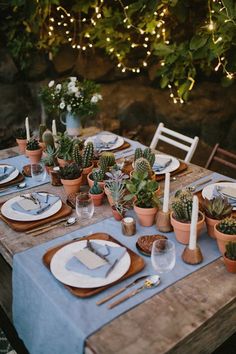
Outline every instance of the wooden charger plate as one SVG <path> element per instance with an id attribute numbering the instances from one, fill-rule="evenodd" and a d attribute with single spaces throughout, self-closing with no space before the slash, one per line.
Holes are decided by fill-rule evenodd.
<path id="1" fill-rule="evenodd" d="M 70 286 L 63 284 L 65 288 L 66 288 L 74 295 L 78 297 L 82 297 L 83 298 L 91 296 L 101 292 L 106 289 L 139 272 L 144 268 L 145 262 L 142 257 L 141 257 L 128 248 L 126 248 L 131 258 L 131 265 L 129 269 L 121 278 L 114 282 L 105 286 L 94 288 L 79 288 Z M 79 240 L 95 239 L 111 241 L 123 246 L 123 245 L 111 236 L 105 233 L 96 233 L 91 235 L 82 237 L 78 239 L 67 242 L 54 247 L 50 249 L 44 254 L 43 258 L 43 262 L 46 267 L 50 270 L 50 263 L 52 258 L 57 251 L 63 247 L 71 243 L 81 241 Z"/>
<path id="2" fill-rule="evenodd" d="M 19 173 L 17 177 L 10 181 L 2 184 L 0 186 L 0 190 L 12 185 L 15 184 L 21 183 L 25 178 L 22 173 Z"/>

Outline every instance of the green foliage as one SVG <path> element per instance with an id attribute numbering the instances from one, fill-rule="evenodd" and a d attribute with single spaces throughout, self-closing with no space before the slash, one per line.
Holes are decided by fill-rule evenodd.
<path id="1" fill-rule="evenodd" d="M 232 209 L 233 209 L 231 205 L 226 198 L 223 198 L 219 196 L 208 200 L 209 199 L 205 198 L 202 204 L 204 210 L 206 215 L 211 218 L 215 219 L 220 220 L 228 216 L 232 213 Z"/>
<path id="2" fill-rule="evenodd" d="M 42 159 L 43 163 L 47 166 L 56 166 L 56 156 L 57 152 L 56 152 L 55 148 L 54 148 L 50 145 L 48 145 L 46 151 L 46 156 Z"/>
<path id="3" fill-rule="evenodd" d="M 20 128 L 16 129 L 14 133 L 14 137 L 17 139 L 26 139 L 26 129 L 24 128 Z"/>
<path id="4" fill-rule="evenodd" d="M 134 164 L 134 171 L 136 172 L 143 173 L 147 172 L 149 176 L 149 178 L 152 174 L 152 170 L 150 164 L 146 158 L 142 157 L 141 157 L 137 159 Z"/>
<path id="5" fill-rule="evenodd" d="M 128 204 L 126 199 L 125 198 L 126 191 L 126 187 L 125 180 L 129 177 L 120 170 L 113 169 L 111 172 L 107 172 L 106 174 L 109 179 L 105 181 L 105 188 L 109 191 L 113 201 L 113 205 L 116 210 L 122 215 L 126 211 L 127 207 Z"/>
<path id="6" fill-rule="evenodd" d="M 53 150 L 54 148 L 54 138 L 52 132 L 49 130 L 45 130 L 42 135 L 42 141 L 45 143 L 47 148 L 50 146 Z"/>
<path id="7" fill-rule="evenodd" d="M 107 169 L 105 167 L 109 168 L 110 167 L 115 165 L 115 156 L 113 152 L 105 151 L 101 154 L 99 161 L 100 161 L 100 165 L 103 166 L 103 169 Z"/>
<path id="8" fill-rule="evenodd" d="M 218 224 L 217 225 L 217 229 L 221 232 L 225 234 L 234 235 L 236 236 L 236 218 L 232 217 L 228 217 L 224 219 Z"/>
<path id="9" fill-rule="evenodd" d="M 185 189 L 186 190 L 181 190 L 176 192 L 175 197 L 172 199 L 171 203 L 171 207 L 173 211 L 173 215 L 175 219 L 181 222 L 190 222 L 191 220 L 192 211 L 193 197 L 192 193 L 189 190 Z"/>
<path id="10" fill-rule="evenodd" d="M 92 164 L 93 157 L 94 151 L 94 146 L 92 142 L 88 142 L 84 149 L 82 156 L 82 167 L 85 168 L 90 167 Z"/>
<path id="11" fill-rule="evenodd" d="M 106 170 L 104 170 L 100 167 L 98 168 L 94 168 L 92 171 L 92 175 L 91 173 L 92 180 L 99 182 L 103 181 L 105 177 L 105 174 Z"/>
<path id="12" fill-rule="evenodd" d="M 58 145 L 57 150 L 57 156 L 62 159 L 67 160 L 72 160 L 72 156 L 74 143 L 73 139 L 68 136 L 66 132 L 64 133 L 59 133 L 57 137 L 56 136 L 56 141 Z"/>
<path id="13" fill-rule="evenodd" d="M 236 242 L 229 242 L 225 245 L 226 251 L 226 257 L 230 259 L 231 260 L 232 260 L 236 261 Z"/>
<path id="14" fill-rule="evenodd" d="M 62 179 L 71 180 L 79 178 L 81 176 L 82 170 L 76 163 L 72 163 L 70 164 L 69 164 L 64 167 L 60 167 L 60 178 Z"/>
<path id="15" fill-rule="evenodd" d="M 155 161 L 155 155 L 152 151 L 151 148 L 146 148 L 143 150 L 140 148 L 136 148 L 135 150 L 134 157 L 134 161 L 135 161 L 141 157 L 145 158 L 149 163 L 150 165 L 150 167 L 152 167 Z"/>
<path id="16" fill-rule="evenodd" d="M 72 154 L 73 159 L 78 165 L 82 166 L 82 157 L 79 144 L 75 143 L 77 144 L 74 144 Z"/>
<path id="17" fill-rule="evenodd" d="M 103 190 L 100 186 L 96 180 L 95 181 L 93 185 L 90 189 L 90 193 L 93 194 L 100 194 L 104 191 Z"/>
<path id="18" fill-rule="evenodd" d="M 32 150 L 39 150 L 40 148 L 38 140 L 37 140 L 34 138 L 30 139 L 27 143 L 26 148 L 28 150 L 34 151 Z"/>

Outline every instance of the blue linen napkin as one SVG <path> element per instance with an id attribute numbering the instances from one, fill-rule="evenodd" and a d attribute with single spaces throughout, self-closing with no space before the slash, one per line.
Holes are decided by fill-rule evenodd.
<path id="1" fill-rule="evenodd" d="M 10 176 L 16 169 L 14 166 L 1 166 L 0 169 L 0 181 L 2 181 Z"/>
<path id="2" fill-rule="evenodd" d="M 111 135 L 111 139 L 110 140 L 105 139 L 105 140 L 102 139 L 102 135 L 97 135 L 95 139 L 95 145 L 96 147 L 101 149 L 102 148 L 109 148 L 113 146 L 116 142 L 118 138 L 118 136 L 115 136 L 113 139 L 113 135 Z M 109 139 L 109 134 L 105 135 L 108 136 Z"/>
<path id="3" fill-rule="evenodd" d="M 13 203 L 11 207 L 12 207 L 13 210 L 18 211 L 25 214 L 34 215 L 38 215 L 42 213 L 47 210 L 61 198 L 53 195 L 37 193 L 32 193 L 32 195 L 38 203 L 38 208 L 32 209 L 27 209 L 23 207 L 20 203 L 20 201 Z"/>
<path id="4" fill-rule="evenodd" d="M 106 245 L 104 246 L 99 244 L 95 242 L 91 242 L 92 246 L 96 252 L 98 256 L 100 253 L 102 257 L 103 255 L 107 261 L 107 263 L 95 269 L 90 269 L 85 266 L 82 262 L 80 262 L 78 258 L 74 256 L 66 263 L 66 268 L 70 271 L 74 271 L 84 275 L 87 275 L 93 277 L 98 277 L 103 278 L 107 277 L 110 272 L 126 252 L 126 248 L 124 247 L 113 247 Z"/>
<path id="5" fill-rule="evenodd" d="M 159 160 L 159 161 L 156 160 L 152 168 L 153 170 L 153 171 L 157 172 L 161 172 L 163 170 L 171 164 L 172 160 L 171 158 L 162 158 L 160 159 Z"/>

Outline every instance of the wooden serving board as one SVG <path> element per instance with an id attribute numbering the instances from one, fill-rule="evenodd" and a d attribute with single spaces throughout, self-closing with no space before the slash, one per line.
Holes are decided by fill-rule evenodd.
<path id="1" fill-rule="evenodd" d="M 106 289 L 139 272 L 144 268 L 145 262 L 142 257 L 138 255 L 128 248 L 126 248 L 131 258 L 131 265 L 128 271 L 118 280 L 112 283 L 105 286 L 94 288 L 79 288 L 70 286 L 63 284 L 72 294 L 78 297 L 86 298 L 101 292 Z M 79 239 L 70 241 L 57 246 L 50 249 L 44 254 L 43 258 L 43 262 L 46 267 L 50 270 L 50 263 L 52 258 L 57 251 L 66 245 L 75 242 L 79 242 L 80 240 L 93 239 L 97 239 L 110 241 L 118 244 L 124 246 L 111 236 L 105 233 L 96 233 L 91 235 L 80 238 Z"/>
<path id="2" fill-rule="evenodd" d="M 180 165 L 179 168 L 169 174 L 172 176 L 176 175 L 183 172 L 183 171 L 187 170 L 188 166 L 185 162 L 180 161 Z M 161 175 L 156 175 L 156 181 L 161 181 L 165 179 L 165 174 L 159 174 Z"/>
<path id="3" fill-rule="evenodd" d="M 46 224 L 51 222 L 65 217 L 71 214 L 72 210 L 72 208 L 66 204 L 62 202 L 62 206 L 60 210 L 55 214 L 47 218 L 41 220 L 33 221 L 21 222 L 23 221 L 17 221 L 11 220 L 7 218 L 1 214 L 0 217 L 9 227 L 16 231 L 21 232 L 25 232 L 27 231 Z"/>
<path id="4" fill-rule="evenodd" d="M 9 186 L 16 184 L 21 183 L 25 178 L 22 173 L 19 173 L 17 177 L 10 181 L 2 184 L 0 186 L 0 192 L 2 188 L 3 189 L 4 189 L 8 187 Z"/>

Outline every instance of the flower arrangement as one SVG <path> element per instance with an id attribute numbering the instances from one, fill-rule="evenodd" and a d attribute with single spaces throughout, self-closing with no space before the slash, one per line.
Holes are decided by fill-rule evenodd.
<path id="1" fill-rule="evenodd" d="M 77 115 L 81 117 L 95 114 L 98 109 L 98 102 L 103 99 L 99 91 L 99 85 L 89 80 L 80 81 L 75 77 L 70 77 L 59 83 L 57 83 L 53 80 L 49 82 L 47 87 L 42 88 L 40 94 L 42 100 L 45 105 L 46 110 L 51 113 L 54 112 L 60 115 L 62 113 L 70 113 L 73 115 Z"/>

